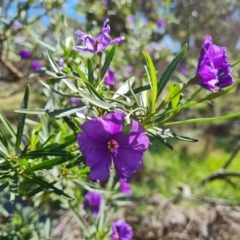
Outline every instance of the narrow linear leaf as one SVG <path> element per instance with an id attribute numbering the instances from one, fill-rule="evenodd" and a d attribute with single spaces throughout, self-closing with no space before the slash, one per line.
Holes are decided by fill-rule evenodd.
<path id="1" fill-rule="evenodd" d="M 40 122 L 36 129 L 33 130 L 32 133 L 30 141 L 30 151 L 31 151 L 35 150 L 37 142 L 38 142 L 38 135 L 42 128 L 43 124 L 41 123 Z"/>
<path id="2" fill-rule="evenodd" d="M 50 49 L 47 49 L 47 53 L 49 62 L 50 62 L 51 66 L 53 69 L 55 73 L 57 73 L 61 72 L 58 66 L 58 65 L 53 58 L 50 51 L 48 50 Z"/>
<path id="3" fill-rule="evenodd" d="M 5 117 L 1 110 L 0 111 L 0 119 L 3 123 L 6 128 L 12 136 L 12 137 L 16 138 L 16 134 L 11 125 L 11 124 Z"/>
<path id="4" fill-rule="evenodd" d="M 88 67 L 88 81 L 93 84 L 94 82 L 93 69 L 93 65 L 91 59 L 88 59 L 87 63 Z"/>
<path id="5" fill-rule="evenodd" d="M 8 143 L 0 127 L 0 141 L 7 150 L 9 149 Z"/>
<path id="6" fill-rule="evenodd" d="M 18 181 L 19 179 L 17 173 L 13 172 L 15 173 L 11 173 L 9 179 L 9 186 L 10 192 L 14 194 L 14 195 L 18 195 Z"/>
<path id="7" fill-rule="evenodd" d="M 79 131 L 80 130 L 79 126 L 76 125 L 72 119 L 66 116 L 64 117 L 63 118 L 63 119 L 71 129 L 75 132 Z"/>
<path id="8" fill-rule="evenodd" d="M 173 147 L 168 143 L 166 139 L 163 138 L 152 129 L 148 129 L 147 132 L 149 135 L 155 137 L 157 139 L 164 145 L 170 149 L 173 150 Z"/>
<path id="9" fill-rule="evenodd" d="M 80 78 L 86 83 L 88 82 L 87 76 L 86 75 L 81 69 L 76 62 L 72 61 L 71 64 L 76 70 Z"/>
<path id="10" fill-rule="evenodd" d="M 155 68 L 151 58 L 149 54 L 147 53 L 143 53 L 142 56 L 142 58 L 146 71 L 150 84 L 152 91 L 151 97 L 152 95 L 151 107 L 153 108 L 157 99 L 157 92 L 158 90 L 157 83 L 158 85 L 157 80 L 156 70 Z"/>
<path id="11" fill-rule="evenodd" d="M 0 186 L 0 192 L 2 192 L 9 184 L 8 180 L 7 182 L 6 182 L 1 185 Z"/>
<path id="12" fill-rule="evenodd" d="M 45 115 L 46 114 L 46 110 L 44 109 L 19 109 L 14 111 L 20 113 L 32 114 L 41 115 Z"/>
<path id="13" fill-rule="evenodd" d="M 50 110 L 46 111 L 47 115 L 50 117 L 61 118 L 67 116 L 69 116 L 73 114 L 86 108 L 86 106 L 82 106 L 84 107 L 73 107 L 57 110 Z"/>
<path id="14" fill-rule="evenodd" d="M 181 61 L 185 54 L 187 50 L 187 44 L 185 44 L 180 52 L 172 61 L 168 66 L 167 68 L 162 75 L 158 83 L 158 86 L 157 97 L 159 97 L 167 83 L 169 81 L 172 74 L 175 70 L 179 62 Z"/>
<path id="15" fill-rule="evenodd" d="M 102 108 L 108 110 L 114 108 L 114 106 L 103 101 L 97 100 L 99 99 L 92 98 L 86 94 L 80 91 L 77 93 L 83 98 L 90 103 L 94 105 Z M 42 84 L 49 89 L 58 94 L 63 96 L 72 97 L 72 95 L 70 95 L 64 94 L 60 92 L 49 86 L 43 82 L 41 81 Z"/>
<path id="16" fill-rule="evenodd" d="M 24 113 L 20 113 L 18 119 L 18 120 L 17 137 L 15 147 L 15 153 L 18 154 L 19 149 L 22 139 L 23 132 L 25 124 L 26 114 Z M 30 90 L 30 86 L 28 85 L 25 91 L 24 97 L 21 106 L 21 108 L 26 109 L 28 106 L 29 96 Z"/>
<path id="17" fill-rule="evenodd" d="M 28 173 L 41 170 L 46 169 L 50 169 L 55 166 L 69 161 L 74 159 L 76 157 L 74 154 L 73 156 L 63 157 L 57 157 L 49 160 L 45 160 L 45 161 L 32 167 L 28 168 L 25 172 L 26 173 Z"/>
<path id="18" fill-rule="evenodd" d="M 184 124 L 195 123 L 203 123 L 207 122 L 220 121 L 236 117 L 240 116 L 240 112 L 238 113 L 234 113 L 222 116 L 210 118 L 204 118 L 190 119 L 182 121 L 171 122 L 160 124 L 163 126 L 168 126 Z"/>
<path id="19" fill-rule="evenodd" d="M 35 176 L 29 177 L 29 176 L 25 178 L 28 178 L 31 182 L 31 180 L 44 188 L 49 190 L 60 196 L 63 196 L 71 200 L 75 200 L 67 194 L 65 193 L 61 190 L 57 188 L 52 184 L 50 184 L 47 182 L 46 182 L 40 178 L 39 178 Z"/>
<path id="20" fill-rule="evenodd" d="M 123 83 L 113 96 L 113 99 L 115 99 L 121 96 L 122 95 L 123 95 L 130 91 L 129 86 L 132 87 L 133 84 L 135 80 L 135 77 L 132 77 L 130 78 Z"/>
<path id="21" fill-rule="evenodd" d="M 102 79 L 105 75 L 109 66 L 110 66 L 110 64 L 114 57 L 116 51 L 117 45 L 115 45 L 109 50 L 111 51 L 107 51 L 105 61 L 102 67 L 101 72 L 101 77 Z"/>
<path id="22" fill-rule="evenodd" d="M 59 151 L 55 150 L 53 151 L 48 149 L 45 149 L 41 150 L 30 151 L 24 156 L 27 156 L 33 158 L 40 158 L 48 156 L 55 156 L 66 157 L 75 156 L 74 153 L 70 153 L 66 151 Z"/>

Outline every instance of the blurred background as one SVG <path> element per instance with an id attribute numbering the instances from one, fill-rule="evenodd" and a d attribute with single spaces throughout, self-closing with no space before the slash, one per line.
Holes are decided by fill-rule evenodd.
<path id="1" fill-rule="evenodd" d="M 159 76 L 186 42 L 189 47 L 187 54 L 178 67 L 171 81 L 185 83 L 195 75 L 201 45 L 204 37 L 208 35 L 212 36 L 214 44 L 226 47 L 229 59 L 232 64 L 240 59 L 240 0 L 216 0 L 212 1 L 204 0 L 199 1 L 189 0 L 89 0 L 31 0 L 27 1 L 7 0 L 0 0 L 0 109 L 11 122 L 15 122 L 18 115 L 13 111 L 19 108 L 26 85 L 30 84 L 32 89 L 30 97 L 30 108 L 38 108 L 46 106 L 45 96 L 47 95 L 39 81 L 47 78 L 46 73 L 51 71 L 47 58 L 47 49 L 51 50 L 56 61 L 60 67 L 67 66 L 80 53 L 72 52 L 71 47 L 78 43 L 74 33 L 77 29 L 95 36 L 100 32 L 103 21 L 109 17 L 111 30 L 111 37 L 125 36 L 126 40 L 118 46 L 116 55 L 111 67 L 116 73 L 116 87 L 131 76 L 136 76 L 136 86 L 141 84 L 144 70 L 141 60 L 142 50 L 150 53 L 156 67 Z M 154 141 L 145 156 L 144 165 L 141 171 L 137 172 L 131 181 L 135 205 L 130 208 L 128 219 L 134 226 L 136 239 L 180 239 L 168 233 L 179 231 L 173 227 L 167 228 L 164 224 L 172 226 L 181 225 L 181 239 L 194 239 L 190 234 L 182 233 L 192 217 L 186 216 L 189 209 L 199 210 L 202 206 L 215 207 L 219 205 L 240 206 L 239 176 L 224 178 L 201 182 L 207 177 L 222 168 L 229 158 L 234 157 L 228 167 L 229 171 L 240 172 L 240 162 L 237 153 L 239 149 L 239 138 L 240 122 L 238 118 L 223 122 L 177 126 L 174 130 L 180 134 L 198 139 L 197 143 L 191 143 L 172 141 L 173 151 Z M 222 98 L 201 104 L 198 108 L 189 109 L 180 113 L 176 119 L 183 120 L 187 118 L 212 117 L 239 111 L 240 101 L 238 87 Z M 15 227 L 20 228 L 29 221 L 36 227 L 44 220 L 36 217 L 38 210 L 34 209 L 35 205 L 31 203 L 28 210 L 29 214 L 22 212 L 20 204 L 16 211 L 22 219 Z M 0 232 L 8 232 L 9 220 L 0 218 Z M 236 65 L 232 70 L 235 81 L 239 78 L 240 66 Z M 50 216 L 51 199 L 49 205 L 45 204 L 41 209 L 46 212 L 46 216 Z M 177 205 L 176 209 L 166 212 L 166 207 L 172 204 Z M 3 192 L 0 202 L 3 206 L 8 201 Z M 171 220 L 175 219 L 175 225 L 170 220 L 166 223 L 161 216 L 168 216 Z M 220 226 L 231 224 L 221 217 Z M 204 213 L 193 213 L 200 219 L 204 218 Z M 160 238 L 160 228 L 165 234 L 166 238 Z M 202 239 L 210 239 L 209 235 L 202 234 Z M 228 215 L 229 221 L 237 222 L 240 218 L 233 220 Z M 179 214 L 169 217 L 171 211 Z M 159 207 L 157 216 L 154 215 L 156 207 Z M 213 209 L 221 215 L 223 210 Z M 10 239 L 3 235 L 1 239 Z M 236 239 L 227 237 L 218 239 Z M 206 94 L 203 90 L 202 95 Z"/>

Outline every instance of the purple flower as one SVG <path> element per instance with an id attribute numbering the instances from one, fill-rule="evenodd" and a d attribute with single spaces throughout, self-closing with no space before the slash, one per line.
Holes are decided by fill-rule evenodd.
<path id="1" fill-rule="evenodd" d="M 104 78 L 105 83 L 108 85 L 114 85 L 116 79 L 115 76 L 115 72 L 110 68 L 109 67 Z"/>
<path id="2" fill-rule="evenodd" d="M 187 71 L 186 67 L 181 67 L 180 69 L 180 73 L 184 75 L 188 72 Z"/>
<path id="3" fill-rule="evenodd" d="M 107 5 L 109 3 L 108 0 L 102 0 L 102 4 L 105 5 Z"/>
<path id="4" fill-rule="evenodd" d="M 125 179 L 120 179 L 120 187 L 121 191 L 127 195 L 131 195 L 132 194 L 131 185 L 124 180 Z"/>
<path id="5" fill-rule="evenodd" d="M 166 21 L 163 19 L 159 19 L 156 21 L 156 25 L 160 28 L 165 28 L 166 24 Z"/>
<path id="6" fill-rule="evenodd" d="M 132 24 L 135 24 L 135 16 L 131 14 L 132 15 L 128 15 L 127 17 L 127 21 Z"/>
<path id="7" fill-rule="evenodd" d="M 72 107 L 78 106 L 81 102 L 82 101 L 78 98 L 72 97 L 70 97 L 70 102 L 71 106 L 74 106 Z"/>
<path id="8" fill-rule="evenodd" d="M 131 240 L 133 236 L 133 234 L 132 227 L 124 221 L 122 220 L 118 220 L 120 221 L 114 222 L 112 224 L 112 229 L 111 240 Z"/>
<path id="9" fill-rule="evenodd" d="M 21 28 L 21 24 L 18 22 L 14 22 L 12 25 L 12 29 L 15 30 L 17 30 Z"/>
<path id="10" fill-rule="evenodd" d="M 31 56 L 31 52 L 28 50 L 23 49 L 23 50 L 20 51 L 19 54 L 22 59 L 29 59 Z"/>
<path id="11" fill-rule="evenodd" d="M 102 201 L 102 195 L 100 193 L 92 192 L 89 191 L 84 197 L 83 205 L 83 209 L 87 212 L 92 211 L 90 212 L 94 215 L 92 216 L 97 216 L 100 209 L 101 199 Z"/>
<path id="12" fill-rule="evenodd" d="M 90 171 L 89 178 L 92 180 L 106 181 L 109 177 L 110 167 L 113 161 L 116 171 L 120 177 L 126 180 L 130 179 L 134 172 L 142 167 L 143 154 L 147 149 L 149 145 L 149 140 L 145 132 L 145 130 L 138 121 L 132 120 L 131 125 L 130 134 L 123 134 L 123 127 L 125 114 L 121 111 L 117 111 L 114 113 L 109 113 L 103 118 L 98 117 L 88 121 L 81 125 L 82 132 L 77 135 L 78 143 L 83 156 L 86 157 L 86 165 L 90 167 Z"/>
<path id="13" fill-rule="evenodd" d="M 118 44 L 122 42 L 125 38 L 121 36 L 112 40 L 109 34 L 110 32 L 110 28 L 108 24 L 109 20 L 110 19 L 106 19 L 103 24 L 102 29 L 100 33 L 97 38 L 94 38 L 90 35 L 86 34 L 78 29 L 75 33 L 77 37 L 83 44 L 82 46 L 73 46 L 72 49 L 76 51 L 82 52 L 83 51 L 88 51 L 92 53 L 96 53 L 103 52 L 109 45 L 114 44 Z"/>
<path id="14" fill-rule="evenodd" d="M 143 26 L 147 26 L 148 25 L 148 21 L 145 17 L 143 20 Z"/>
<path id="15" fill-rule="evenodd" d="M 231 67 L 230 69 L 231 64 L 228 62 L 228 58 L 226 53 L 226 49 L 224 47 L 220 47 L 216 45 L 212 44 L 212 39 L 210 36 L 206 36 L 203 43 L 201 50 L 197 69 L 196 78 L 198 84 L 204 88 L 213 92 L 217 91 L 233 84 L 233 79 L 231 73 Z"/>
<path id="16" fill-rule="evenodd" d="M 38 60 L 33 60 L 31 64 L 32 69 L 35 71 L 36 71 L 40 70 L 41 66 L 41 62 Z"/>
<path id="17" fill-rule="evenodd" d="M 127 66 L 124 68 L 124 72 L 128 74 L 129 74 L 133 71 L 133 67 L 131 66 Z"/>
<path id="18" fill-rule="evenodd" d="M 58 66 L 61 68 L 63 68 L 64 64 L 64 59 L 62 58 L 60 58 L 58 62 Z"/>

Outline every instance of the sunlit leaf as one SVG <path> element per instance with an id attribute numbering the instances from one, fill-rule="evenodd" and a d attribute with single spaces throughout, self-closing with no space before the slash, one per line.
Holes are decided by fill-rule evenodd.
<path id="1" fill-rule="evenodd" d="M 116 51 L 117 45 L 115 45 L 108 51 L 107 51 L 104 64 L 103 65 L 101 71 L 101 77 L 102 79 L 105 75 L 109 66 L 110 66 L 110 64 L 114 57 Z"/>
<path id="2" fill-rule="evenodd" d="M 19 149 L 22 139 L 23 132 L 25 124 L 26 114 L 24 113 L 20 113 L 22 114 L 19 114 L 18 120 L 17 137 L 15 147 L 15 151 L 17 155 L 19 150 Z M 28 107 L 28 103 L 30 90 L 30 86 L 28 85 L 25 92 L 24 97 L 22 102 L 21 107 L 22 108 L 24 109 Z"/>
<path id="3" fill-rule="evenodd" d="M 162 92 L 164 88 L 170 79 L 170 78 L 172 74 L 175 70 L 179 62 L 181 61 L 185 54 L 187 50 L 187 44 L 185 44 L 180 52 L 172 61 L 168 66 L 162 75 L 158 83 L 158 91 L 157 96 L 159 96 Z"/>

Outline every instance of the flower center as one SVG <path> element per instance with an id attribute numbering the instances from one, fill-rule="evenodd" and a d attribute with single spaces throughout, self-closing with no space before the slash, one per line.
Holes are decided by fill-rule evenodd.
<path id="1" fill-rule="evenodd" d="M 107 146 L 111 153 L 112 151 L 112 153 L 115 152 L 116 152 L 119 146 L 117 142 L 118 141 L 113 140 L 109 140 L 111 141 L 108 141 Z"/>
<path id="2" fill-rule="evenodd" d="M 119 239 L 119 234 L 116 232 L 114 235 L 115 240 L 116 239 Z"/>
<path id="3" fill-rule="evenodd" d="M 100 42 L 97 40 L 96 41 L 94 47 L 94 51 L 97 51 L 98 50 L 98 46 Z"/>

